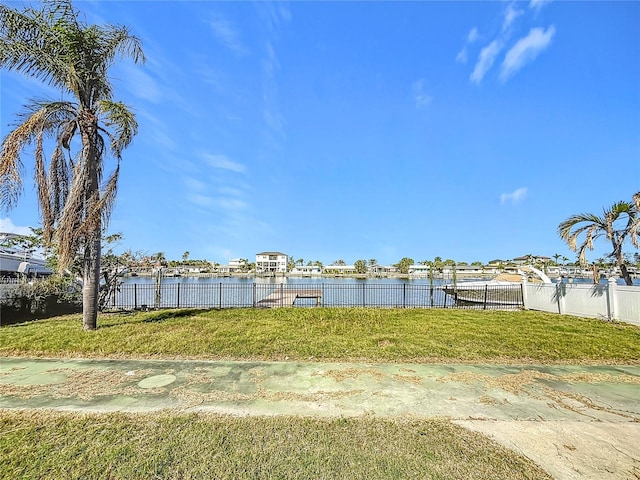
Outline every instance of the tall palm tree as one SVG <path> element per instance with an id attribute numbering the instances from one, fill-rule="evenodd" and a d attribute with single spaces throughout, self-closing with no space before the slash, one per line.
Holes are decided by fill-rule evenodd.
<path id="1" fill-rule="evenodd" d="M 593 241 L 599 238 L 605 238 L 611 242 L 612 250 L 609 256 L 616 260 L 622 276 L 627 285 L 632 285 L 632 279 L 626 268 L 623 252 L 623 245 L 628 239 L 636 249 L 639 245 L 640 227 L 640 191 L 633 195 L 632 201 L 621 201 L 604 210 L 602 216 L 586 213 L 573 215 L 559 225 L 558 232 L 561 238 L 565 240 L 573 251 L 578 253 L 579 262 L 583 265 L 587 264 L 585 255 L 587 249 L 594 250 Z M 584 241 L 578 246 L 578 238 L 584 234 Z"/>
<path id="2" fill-rule="evenodd" d="M 101 234 L 108 220 L 115 197 L 122 151 L 129 145 L 137 130 L 136 118 L 123 103 L 112 101 L 112 86 L 106 73 L 116 58 L 129 57 L 135 62 L 144 62 L 141 42 L 124 27 L 88 25 L 79 20 L 79 12 L 74 9 L 70 0 L 44 0 L 39 11 L 30 7 L 21 12 L 0 4 L 0 67 L 38 79 L 60 90 L 63 96 L 71 99 L 56 101 L 33 100 L 26 107 L 21 124 L 4 138 L 0 155 L 0 206 L 9 209 L 14 206 L 22 190 L 21 163 L 20 155 L 27 145 L 35 144 L 35 175 L 45 243 L 56 244 L 59 250 L 59 269 L 64 270 L 80 254 L 82 264 L 83 290 L 83 324 L 85 329 L 97 329 L 97 318 L 101 247 Z M 115 169 L 103 184 L 104 161 L 108 153 L 115 159 Z M 48 162 L 44 154 L 44 138 L 53 138 L 53 150 Z M 71 147 L 73 138 L 79 138 L 78 149 L 72 158 Z"/>

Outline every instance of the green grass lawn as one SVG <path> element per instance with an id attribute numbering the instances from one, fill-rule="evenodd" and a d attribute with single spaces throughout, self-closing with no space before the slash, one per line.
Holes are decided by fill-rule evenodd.
<path id="1" fill-rule="evenodd" d="M 122 414 L 88 415 L 38 412 L 4 415 L 0 412 L 0 478 L 13 479 L 208 479 L 398 479 L 409 478 L 432 479 L 540 479 L 552 478 L 529 460 L 491 442 L 484 437 L 442 420 L 384 419 L 368 417 L 325 419 L 302 417 L 252 417 L 232 418 L 220 416 L 189 414 L 126 415 Z"/>
<path id="2" fill-rule="evenodd" d="M 280 360 L 314 360 L 386 362 L 532 363 L 640 363 L 640 328 L 631 325 L 530 311 L 501 311 L 394 309 L 283 308 L 277 309 L 178 310 L 140 313 L 100 315 L 98 331 L 83 332 L 80 315 L 72 315 L 0 328 L 0 355 L 10 356 L 115 357 Z"/>
<path id="3" fill-rule="evenodd" d="M 177 412 L 154 414 L 76 414 L 59 412 L 0 410 L 0 479 L 44 479 L 75 478 L 108 479 L 246 479 L 360 479 L 364 478 L 387 479 L 538 479 L 551 478 L 530 461 L 480 435 L 468 431 L 445 420 L 363 417 L 326 419 L 307 417 L 235 417 Z M 507 312 L 495 311 L 439 310 L 289 308 L 277 309 L 186 310 L 100 315 L 98 331 L 84 332 L 79 314 L 0 328 L 0 356 L 172 358 L 315 361 L 497 363 L 640 364 L 640 328 L 624 324 L 527 311 Z"/>

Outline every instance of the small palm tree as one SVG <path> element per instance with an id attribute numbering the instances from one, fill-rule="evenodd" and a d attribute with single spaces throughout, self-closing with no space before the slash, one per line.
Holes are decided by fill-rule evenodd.
<path id="1" fill-rule="evenodd" d="M 133 115 L 123 103 L 112 101 L 112 87 L 107 74 L 116 57 L 131 57 L 136 63 L 145 61 L 140 42 L 124 27 L 88 25 L 82 23 L 70 0 L 44 0 L 40 11 L 29 7 L 21 12 L 0 4 L 0 68 L 19 72 L 42 81 L 58 89 L 72 100 L 49 101 L 33 100 L 26 108 L 22 123 L 5 137 L 0 154 L 0 206 L 8 209 L 14 206 L 22 190 L 20 154 L 28 144 L 35 144 L 35 173 L 45 245 L 57 244 L 60 270 L 67 268 L 80 253 L 82 264 L 83 290 L 83 324 L 85 329 L 97 329 L 98 296 L 100 276 L 101 237 L 115 199 L 121 154 L 137 132 L 137 124 Z M 109 152 L 116 161 L 115 169 L 103 185 L 104 159 Z M 44 153 L 44 140 L 47 136 L 55 139 L 54 146 L 48 165 Z M 79 137 L 79 149 L 74 159 L 71 154 L 72 138 Z"/>
<path id="2" fill-rule="evenodd" d="M 627 285 L 632 285 L 632 279 L 626 268 L 623 250 L 623 246 L 626 240 L 630 241 L 635 248 L 639 247 L 640 224 L 640 191 L 632 196 L 632 202 L 621 201 L 614 204 L 609 208 L 604 210 L 602 216 L 586 213 L 573 215 L 559 225 L 558 232 L 561 238 L 566 241 L 571 249 L 579 254 L 578 258 L 581 265 L 586 265 L 586 249 L 593 250 L 594 239 L 605 238 L 611 242 L 612 250 L 609 256 L 615 260 Z M 584 234 L 584 241 L 578 246 L 578 238 Z"/>

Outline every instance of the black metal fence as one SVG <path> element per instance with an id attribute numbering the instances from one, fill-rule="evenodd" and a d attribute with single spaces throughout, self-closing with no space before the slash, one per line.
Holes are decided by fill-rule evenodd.
<path id="1" fill-rule="evenodd" d="M 516 309 L 523 306 L 522 286 L 518 284 L 510 285 L 485 285 L 466 287 L 461 282 L 457 285 L 393 284 L 294 284 L 222 283 L 175 283 L 143 284 L 127 283 L 120 285 L 107 301 L 107 308 L 114 309 L 214 308 L 303 307 L 363 307 L 386 308 L 460 308 L 483 309 Z"/>

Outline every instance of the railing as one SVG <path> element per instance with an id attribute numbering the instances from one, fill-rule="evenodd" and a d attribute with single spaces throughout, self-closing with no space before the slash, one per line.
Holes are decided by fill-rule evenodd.
<path id="1" fill-rule="evenodd" d="M 234 308 L 285 307 L 289 306 L 302 307 L 322 306 L 327 307 L 418 308 L 518 309 L 523 306 L 521 285 L 505 286 L 484 285 L 473 289 L 450 286 L 400 283 L 396 284 L 293 284 L 221 283 L 175 283 L 143 284 L 127 283 L 120 285 L 117 291 L 112 294 L 107 303 L 108 309 L 212 308 Z"/>

